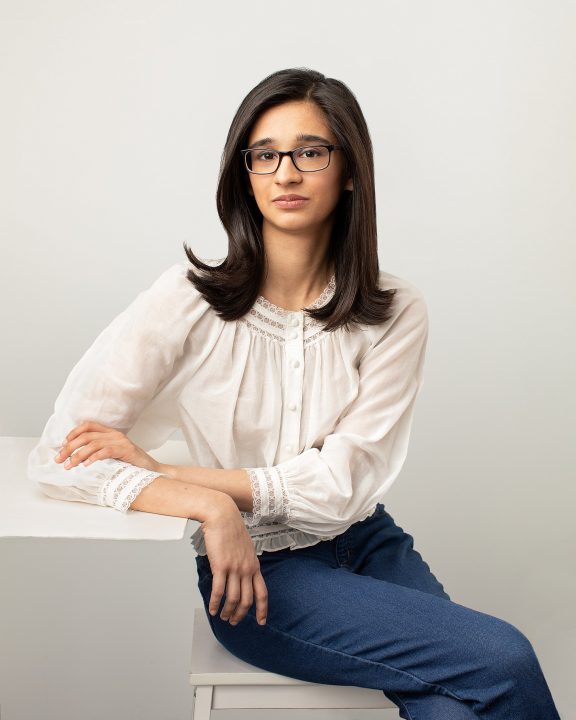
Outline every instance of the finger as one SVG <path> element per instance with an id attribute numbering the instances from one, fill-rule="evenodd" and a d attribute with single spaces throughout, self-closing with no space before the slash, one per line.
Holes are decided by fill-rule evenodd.
<path id="1" fill-rule="evenodd" d="M 209 611 L 211 615 L 216 615 L 220 606 L 225 587 L 226 574 L 220 571 L 213 573 L 212 585 L 212 589 L 209 604 Z"/>
<path id="2" fill-rule="evenodd" d="M 96 432 L 85 432 L 78 436 L 74 439 L 64 444 L 60 449 L 55 458 L 57 462 L 67 458 L 76 450 L 87 445 L 91 441 L 100 441 L 100 448 L 104 434 L 101 432 Z M 107 435 L 106 439 L 109 443 L 109 438 Z"/>
<path id="3" fill-rule="evenodd" d="M 230 619 L 230 625 L 235 625 L 245 617 L 253 603 L 252 574 L 242 576 L 240 580 L 241 588 L 241 596 L 240 601 Z"/>
<path id="4" fill-rule="evenodd" d="M 265 624 L 266 622 L 268 611 L 268 593 L 265 581 L 260 571 L 254 574 L 253 579 L 254 594 L 256 603 L 256 615 L 257 621 L 261 624 Z"/>
<path id="5" fill-rule="evenodd" d="M 81 436 L 74 440 L 63 444 L 59 451 L 55 457 L 56 460 L 59 461 L 69 458 L 75 450 L 85 445 L 88 440 Z"/>
<path id="6" fill-rule="evenodd" d="M 64 468 L 69 469 L 78 465 L 89 457 L 100 448 L 100 445 L 94 442 L 92 442 L 77 450 L 67 459 L 63 466 Z"/>
<path id="7" fill-rule="evenodd" d="M 228 576 L 226 586 L 226 601 L 220 617 L 222 620 L 227 621 L 231 615 L 235 610 L 237 605 L 240 600 L 240 583 L 238 575 L 235 573 L 229 573 Z"/>
<path id="8" fill-rule="evenodd" d="M 98 460 L 105 459 L 113 457 L 112 456 L 111 452 L 104 448 L 92 454 L 81 463 L 86 466 Z"/>

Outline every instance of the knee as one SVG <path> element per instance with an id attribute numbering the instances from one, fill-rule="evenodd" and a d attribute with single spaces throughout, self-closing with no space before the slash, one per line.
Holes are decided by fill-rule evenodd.
<path id="1" fill-rule="evenodd" d="M 504 620 L 497 619 L 497 632 L 493 638 L 494 644 L 492 651 L 493 660 L 500 676 L 511 678 L 525 677 L 538 663 L 534 649 L 530 641 L 518 628 Z"/>

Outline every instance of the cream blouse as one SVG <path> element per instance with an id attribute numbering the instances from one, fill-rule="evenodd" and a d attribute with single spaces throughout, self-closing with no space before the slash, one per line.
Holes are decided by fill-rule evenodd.
<path id="1" fill-rule="evenodd" d="M 194 466 L 247 470 L 252 483 L 253 511 L 241 513 L 257 551 L 301 548 L 336 537 L 354 523 L 371 515 L 398 475 L 406 458 L 416 398 L 422 385 L 428 326 L 427 306 L 420 291 L 411 283 L 381 270 L 380 287 L 397 289 L 391 318 L 383 323 L 325 332 L 321 323 L 310 318 L 302 311 L 288 311 L 259 296 L 249 313 L 237 321 L 223 321 L 186 277 L 188 260 L 170 266 L 102 331 L 72 369 L 56 399 L 54 410 L 28 460 L 28 475 L 49 497 L 98 504 L 126 512 L 141 490 L 161 474 L 114 459 L 99 460 L 67 470 L 53 460 L 69 430 L 89 419 L 117 428 L 147 452 L 159 448 L 181 427 Z M 335 276 L 310 308 L 322 306 L 335 294 Z M 201 525 L 191 537 L 197 553 L 207 554 Z M 223 259 L 204 261 L 215 266 Z"/>

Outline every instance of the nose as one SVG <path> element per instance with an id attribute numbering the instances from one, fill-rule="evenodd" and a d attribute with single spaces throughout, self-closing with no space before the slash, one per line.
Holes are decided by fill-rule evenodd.
<path id="1" fill-rule="evenodd" d="M 300 172 L 294 163 L 290 155 L 286 155 L 281 158 L 280 163 L 276 171 L 276 179 L 282 183 L 295 178 L 300 178 Z"/>

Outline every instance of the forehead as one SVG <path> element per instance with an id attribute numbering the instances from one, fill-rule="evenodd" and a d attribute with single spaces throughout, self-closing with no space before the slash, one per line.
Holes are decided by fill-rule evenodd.
<path id="1" fill-rule="evenodd" d="M 277 143 L 292 142 L 302 135 L 315 135 L 324 139 L 329 142 L 335 142 L 335 138 L 321 109 L 314 103 L 302 101 L 291 101 L 268 109 L 261 114 L 252 127 L 248 137 L 248 142 L 252 144 L 260 138 L 265 138 Z"/>

